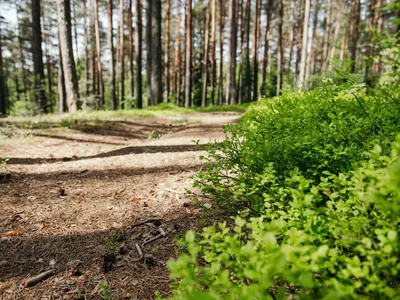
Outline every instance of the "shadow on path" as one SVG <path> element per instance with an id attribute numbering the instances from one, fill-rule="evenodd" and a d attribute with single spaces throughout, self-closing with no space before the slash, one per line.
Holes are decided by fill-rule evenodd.
<path id="1" fill-rule="evenodd" d="M 201 151 L 204 145 L 197 145 L 194 144 L 190 145 L 163 145 L 141 146 L 131 146 L 118 149 L 107 152 L 101 153 L 95 155 L 78 157 L 77 156 L 60 158 L 16 158 L 10 157 L 6 164 L 13 165 L 11 164 L 27 165 L 49 163 L 55 163 L 63 161 L 65 162 L 70 161 L 76 161 L 88 159 L 101 158 L 134 154 L 151 153 L 165 153 L 184 152 L 188 152 Z"/>

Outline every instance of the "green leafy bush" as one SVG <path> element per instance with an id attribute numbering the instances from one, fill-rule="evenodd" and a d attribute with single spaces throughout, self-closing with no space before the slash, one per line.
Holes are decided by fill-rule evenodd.
<path id="1" fill-rule="evenodd" d="M 348 86 L 337 86 L 331 81 L 311 92 L 289 93 L 254 106 L 244 116 L 240 125 L 226 128 L 225 142 L 208 146 L 207 168 L 196 177 L 196 184 L 205 196 L 224 209 L 237 215 L 232 223 L 221 223 L 206 229 L 199 235 L 189 231 L 181 242 L 187 251 L 169 263 L 173 278 L 180 279 L 174 290 L 174 299 L 399 299 L 400 291 L 400 248 L 398 227 L 400 222 L 400 138 L 395 137 L 400 130 L 399 89 L 394 87 L 365 91 L 355 78 Z"/>
<path id="2" fill-rule="evenodd" d="M 250 108 L 239 125 L 226 128 L 227 137 L 223 143 L 208 146 L 209 155 L 205 158 L 207 169 L 198 175 L 195 185 L 201 188 L 203 193 L 220 204 L 223 208 L 235 211 L 241 207 L 247 207 L 258 213 L 265 211 L 265 197 L 280 197 L 279 191 L 290 184 L 291 172 L 297 168 L 305 178 L 318 181 L 323 172 L 335 173 L 351 171 L 368 158 L 364 152 L 374 144 L 379 143 L 384 154 L 389 154 L 390 144 L 400 130 L 400 112 L 399 91 L 392 89 L 378 90 L 368 95 L 356 86 L 344 90 L 332 84 L 323 87 L 310 92 L 290 93 L 261 103 Z M 280 204 L 285 206 L 285 201 L 281 198 Z"/>
<path id="3" fill-rule="evenodd" d="M 187 232 L 184 243 L 188 252 L 169 264 L 173 277 L 181 279 L 174 295 L 178 299 L 287 299 L 290 294 L 296 299 L 399 299 L 400 245 L 398 237 L 398 228 L 400 221 L 400 135 L 390 157 L 380 156 L 382 149 L 378 145 L 371 151 L 364 154 L 370 159 L 355 171 L 336 175 L 327 172 L 317 183 L 305 178 L 296 170 L 286 179 L 291 183 L 279 191 L 280 198 L 265 198 L 274 209 L 268 209 L 263 217 L 254 217 L 248 221 L 236 216 L 232 225 L 223 223 L 211 228 L 205 228 L 198 239 L 192 231 Z M 281 198 L 289 200 L 282 206 Z"/>

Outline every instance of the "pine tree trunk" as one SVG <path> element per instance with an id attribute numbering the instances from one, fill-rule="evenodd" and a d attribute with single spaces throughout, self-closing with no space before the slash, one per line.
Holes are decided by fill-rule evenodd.
<path id="1" fill-rule="evenodd" d="M 298 5 L 300 9 L 297 24 L 297 26 L 296 51 L 295 74 L 294 79 L 295 86 L 298 86 L 299 76 L 299 68 L 301 59 L 302 47 L 302 40 L 304 17 L 303 9 L 304 9 L 305 0 L 300 0 L 302 1 Z"/>
<path id="2" fill-rule="evenodd" d="M 250 55 L 250 24 L 251 4 L 251 0 L 247 0 L 244 8 L 244 12 L 242 12 L 242 19 L 241 42 L 241 49 L 239 74 L 238 91 L 240 102 L 241 103 L 249 102 L 251 98 L 251 78 Z M 243 2 L 239 4 L 242 6 Z"/>
<path id="3" fill-rule="evenodd" d="M 329 44 L 329 40 L 331 37 L 331 22 L 332 4 L 332 0 L 328 0 L 327 5 L 326 22 L 325 29 L 323 46 L 322 55 L 322 66 L 321 70 L 322 72 L 326 70 L 327 64 L 328 54 Z"/>
<path id="4" fill-rule="evenodd" d="M 300 67 L 300 71 L 298 85 L 299 88 L 303 87 L 305 82 L 306 65 L 307 55 L 308 35 L 309 20 L 310 12 L 310 0 L 306 0 L 304 15 L 303 33 L 302 42 L 302 50 Z"/>
<path id="5" fill-rule="evenodd" d="M 130 72 L 129 70 L 130 78 L 130 97 L 128 107 L 132 109 L 132 105 L 134 96 L 134 51 L 133 37 L 134 33 L 133 25 L 132 4 L 132 0 L 129 0 L 128 13 L 128 22 L 127 20 L 128 25 L 129 35 L 128 34 L 129 54 L 129 58 Z"/>
<path id="6" fill-rule="evenodd" d="M 19 9 L 17 5 L 16 15 L 17 19 L 18 33 L 18 47 L 19 55 L 21 66 L 20 72 L 23 83 L 23 89 L 24 99 L 27 104 L 28 102 L 27 84 L 27 80 L 25 70 L 25 61 L 23 51 L 21 31 L 21 25 L 19 19 Z"/>
<path id="7" fill-rule="evenodd" d="M 113 37 L 113 0 L 109 0 L 108 3 L 107 7 L 108 25 L 108 40 L 110 51 L 110 64 L 109 68 L 111 82 L 110 87 L 110 95 L 111 109 L 113 110 L 117 110 L 118 108 L 116 96 L 115 92 L 116 92 L 115 66 L 114 48 Z"/>
<path id="8" fill-rule="evenodd" d="M 58 73 L 58 85 L 59 105 L 59 113 L 63 113 L 68 111 L 68 108 L 66 102 L 66 97 L 65 80 L 63 68 L 62 57 L 61 43 L 59 42 L 59 54 L 60 60 L 59 58 Z M 60 37 L 59 40 L 60 41 Z"/>
<path id="9" fill-rule="evenodd" d="M 35 94 L 35 99 L 37 110 L 39 114 L 43 113 L 47 113 L 47 107 L 45 91 L 44 86 L 45 77 L 43 60 L 42 41 L 41 18 L 41 9 L 40 0 L 32 0 L 31 4 L 32 16 L 32 50 L 34 70 Z"/>
<path id="10" fill-rule="evenodd" d="M 152 0 L 152 27 L 151 32 L 152 36 L 151 49 L 152 59 L 151 57 L 152 64 L 151 71 L 152 69 L 151 78 L 151 96 L 153 104 L 157 104 L 162 103 L 163 90 L 162 87 L 162 60 L 161 27 L 161 0 Z"/>
<path id="11" fill-rule="evenodd" d="M 1 27 L 0 29 L 0 116 L 3 115 L 3 116 L 7 115 L 7 109 L 6 90 L 6 85 L 4 73 L 4 64 L 3 60 L 2 43 L 2 38 Z"/>
<path id="12" fill-rule="evenodd" d="M 337 41 L 340 31 L 342 20 L 344 13 L 344 7 L 345 1 L 341 0 L 337 11 L 335 22 L 335 28 L 333 41 L 330 52 L 329 59 L 329 63 L 328 70 L 332 70 L 333 62 L 333 61 L 335 57 L 336 45 Z"/>
<path id="13" fill-rule="evenodd" d="M 224 50 L 224 35 L 225 15 L 225 9 L 224 0 L 220 0 L 220 61 L 218 79 L 218 105 L 222 105 L 223 99 L 223 70 Z"/>
<path id="14" fill-rule="evenodd" d="M 151 97 L 151 79 L 152 69 L 151 71 L 152 63 L 152 53 L 151 55 L 152 47 L 151 43 L 152 41 L 152 15 L 151 17 L 152 9 L 152 1 L 154 0 L 147 0 L 146 15 L 146 65 L 147 73 L 146 84 L 147 92 L 146 90 L 147 96 L 147 104 L 148 106 L 152 106 L 155 102 Z"/>
<path id="15" fill-rule="evenodd" d="M 137 12 L 136 19 L 136 50 L 135 54 L 136 66 L 136 108 L 140 109 L 143 107 L 142 96 L 142 0 L 136 0 L 136 14 Z"/>
<path id="16" fill-rule="evenodd" d="M 374 27 L 375 9 L 375 1 L 371 0 L 371 2 L 369 6 L 369 13 L 368 22 L 369 20 L 367 36 L 368 37 L 367 42 L 368 43 L 366 47 L 366 63 L 365 67 L 364 80 L 367 85 L 371 85 L 370 79 L 369 77 L 370 69 L 372 64 L 371 57 L 373 53 L 372 35 L 372 31 Z"/>
<path id="17" fill-rule="evenodd" d="M 62 62 L 66 95 L 66 102 L 69 112 L 75 112 L 79 108 L 78 89 L 77 79 L 75 66 L 74 61 L 73 49 L 72 44 L 71 24 L 70 1 L 68 0 L 57 0 L 57 9 L 59 32 L 59 36 L 62 58 Z"/>
<path id="18" fill-rule="evenodd" d="M 77 0 L 71 0 L 72 2 L 73 13 L 74 31 L 75 49 L 75 56 L 76 60 L 79 60 L 78 59 L 79 55 L 78 50 L 78 42 L 77 25 L 77 17 L 75 1 Z M 76 65 L 77 63 L 77 61 L 75 63 Z"/>
<path id="19" fill-rule="evenodd" d="M 214 106 L 215 96 L 215 90 L 216 68 L 216 0 L 211 0 L 211 50 L 210 71 L 210 85 L 211 89 L 210 100 L 210 106 Z"/>
<path id="20" fill-rule="evenodd" d="M 191 89 L 192 85 L 192 0 L 188 0 L 187 5 L 187 11 L 185 25 L 186 23 L 186 33 L 185 66 L 185 87 L 184 85 L 185 93 L 185 107 L 189 107 L 192 102 L 192 93 Z"/>
<path id="21" fill-rule="evenodd" d="M 284 11 L 283 0 L 279 0 L 278 4 L 279 8 L 278 15 L 278 44 L 277 65 L 277 84 L 276 95 L 280 95 L 280 94 L 282 87 L 283 70 L 282 63 L 284 50 L 283 47 L 283 35 L 282 31 L 283 23 Z"/>
<path id="22" fill-rule="evenodd" d="M 238 73 L 237 88 L 237 104 L 241 104 L 243 100 L 243 70 L 244 60 L 243 53 L 244 45 L 245 37 L 244 39 L 245 33 L 245 29 L 246 24 L 245 17 L 245 9 L 244 0 L 239 0 L 239 11 L 238 24 L 240 20 L 240 41 L 239 52 L 238 54 L 240 58 L 239 65 Z"/>
<path id="23" fill-rule="evenodd" d="M 121 109 L 125 109 L 125 47 L 124 43 L 125 39 L 124 30 L 124 0 L 120 0 L 120 50 L 120 74 L 121 86 L 120 103 Z"/>
<path id="24" fill-rule="evenodd" d="M 87 105 L 87 101 L 86 99 L 90 93 L 90 81 L 89 58 L 88 51 L 89 51 L 88 47 L 88 43 L 87 16 L 87 0 L 83 0 L 84 18 L 84 54 L 85 74 L 85 79 L 86 87 L 85 98 L 83 102 L 83 108 L 85 109 Z"/>
<path id="25" fill-rule="evenodd" d="M 236 105 L 236 87 L 235 83 L 236 71 L 236 48 L 237 38 L 236 17 L 235 19 L 236 13 L 236 0 L 232 0 L 229 6 L 229 22 L 230 26 L 229 30 L 230 34 L 229 43 L 228 68 L 227 78 L 226 93 L 226 102 L 225 100 L 226 105 Z"/>
<path id="26" fill-rule="evenodd" d="M 345 55 L 345 49 L 347 48 L 348 38 L 348 26 L 346 25 L 344 29 L 344 31 L 341 44 L 340 57 L 339 55 L 340 63 L 340 69 L 343 65 L 343 63 Z"/>
<path id="27" fill-rule="evenodd" d="M 164 75 L 165 81 L 164 90 L 165 88 L 164 95 L 164 103 L 168 103 L 169 102 L 170 86 L 170 76 L 169 57 L 170 35 L 170 25 L 171 5 L 170 0 L 167 0 L 166 5 L 166 13 L 165 34 L 165 39 L 164 60 Z"/>
<path id="28" fill-rule="evenodd" d="M 95 23 L 95 17 L 94 6 L 91 11 L 91 27 L 90 25 L 91 31 L 91 41 L 90 39 L 91 45 L 91 58 L 92 78 L 92 93 L 97 99 L 98 95 L 97 82 L 98 78 L 96 58 L 96 44 Z"/>
<path id="29" fill-rule="evenodd" d="M 267 9 L 267 22 L 265 31 L 264 46 L 264 54 L 262 68 L 262 74 L 260 88 L 260 96 L 266 96 L 266 82 L 267 66 L 269 62 L 268 59 L 269 44 L 270 38 L 270 30 L 272 14 L 274 0 L 268 0 Z M 293 42 L 293 37 L 291 40 L 291 44 L 290 48 L 292 52 Z M 289 58 L 289 68 L 290 70 L 290 66 L 291 54 L 290 52 Z M 294 29 L 293 24 L 292 27 L 292 31 L 295 30 Z M 292 37 L 293 36 L 293 31 L 292 33 Z"/>
<path id="30" fill-rule="evenodd" d="M 48 88 L 49 98 L 49 112 L 53 112 L 53 89 L 52 70 L 52 63 L 53 65 L 52 59 L 50 55 L 46 55 L 46 59 L 47 75 Z"/>
<path id="31" fill-rule="evenodd" d="M 102 58 L 101 54 L 101 50 L 99 25 L 98 6 L 98 1 L 100 0 L 94 0 L 94 9 L 95 25 L 96 44 L 97 64 L 97 71 L 99 98 L 99 102 L 98 104 L 101 110 L 102 109 L 104 108 L 104 86 L 102 66 L 101 59 Z"/>
<path id="32" fill-rule="evenodd" d="M 176 31 L 175 52 L 175 82 L 176 104 L 180 105 L 181 96 L 180 93 L 181 93 L 180 89 L 181 83 L 180 84 L 181 79 L 180 74 L 181 76 L 181 1 L 179 0 L 177 2 L 177 12 L 176 27 Z"/>
<path id="33" fill-rule="evenodd" d="M 291 16 L 292 16 L 290 31 L 289 36 L 289 46 L 288 65 L 288 69 L 290 75 L 292 65 L 293 51 L 294 42 L 295 28 L 295 24 L 294 19 L 295 21 L 295 15 L 296 5 L 294 1 L 292 0 L 291 4 L 292 8 L 292 12 Z"/>
<path id="34" fill-rule="evenodd" d="M 359 33 L 360 13 L 361 5 L 360 0 L 355 0 L 354 3 L 352 18 L 352 28 L 350 46 L 350 58 L 352 62 L 351 63 L 350 69 L 351 73 L 355 73 L 356 72 L 356 68 L 357 46 Z"/>
<path id="35" fill-rule="evenodd" d="M 258 99 L 258 74 L 259 70 L 258 65 L 258 43 L 260 28 L 261 3 L 261 0 L 256 0 L 256 7 L 255 11 L 254 28 L 253 49 L 253 54 L 252 52 L 253 60 L 253 88 L 252 93 L 253 97 L 253 101 L 257 101 Z"/>
<path id="36" fill-rule="evenodd" d="M 202 82 L 202 97 L 201 106 L 204 107 L 207 105 L 207 90 L 208 72 L 209 42 L 209 38 L 210 8 L 210 4 L 211 6 L 210 0 L 208 0 L 207 3 L 206 12 L 205 31 L 204 48 L 203 65 L 203 69 L 202 73 L 203 77 Z"/>
<path id="37" fill-rule="evenodd" d="M 307 79 L 314 74 L 314 65 L 317 48 L 318 38 L 317 32 L 318 24 L 318 11 L 319 1 L 315 0 L 314 5 L 313 26 L 312 36 L 311 45 L 311 52 L 307 55 L 307 59 L 306 74 L 305 76 Z"/>

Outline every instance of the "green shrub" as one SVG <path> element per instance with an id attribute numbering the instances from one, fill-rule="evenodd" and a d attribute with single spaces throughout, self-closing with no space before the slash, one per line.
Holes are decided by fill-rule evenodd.
<path id="1" fill-rule="evenodd" d="M 265 210 L 265 196 L 279 197 L 275 193 L 290 184 L 290 173 L 297 168 L 305 178 L 317 181 L 325 171 L 335 174 L 351 171 L 368 158 L 364 153 L 372 144 L 379 143 L 385 155 L 389 153 L 390 144 L 400 130 L 400 113 L 399 92 L 395 90 L 380 90 L 368 95 L 364 92 L 351 89 L 344 90 L 336 87 L 332 84 L 309 92 L 287 93 L 280 97 L 263 101 L 261 104 L 250 107 L 239 126 L 233 126 L 225 128 L 227 137 L 224 142 L 217 145 L 209 145 L 207 149 L 209 154 L 206 160 L 207 169 L 198 175 L 195 185 L 201 188 L 203 193 L 220 204 L 223 208 L 235 211 L 241 207 L 247 207 L 259 214 Z M 384 96 L 391 92 L 391 97 Z M 286 203 L 282 200 L 282 206 Z"/>
<path id="2" fill-rule="evenodd" d="M 400 94 L 397 86 L 366 91 L 355 76 L 344 75 L 339 81 L 348 83 L 341 86 L 335 85 L 336 78 L 328 81 L 312 92 L 288 93 L 250 108 L 239 125 L 226 127 L 226 141 L 208 146 L 207 167 L 196 178 L 195 185 L 200 188 L 203 194 L 221 208 L 236 215 L 233 223 L 221 223 L 205 229 L 198 236 L 190 230 L 182 242 L 186 252 L 169 264 L 173 277 L 180 280 L 174 290 L 175 299 L 368 299 L 399 299 L 400 291 L 400 249 L 398 228 L 400 224 L 400 136 L 395 140 L 400 128 Z"/>
<path id="3" fill-rule="evenodd" d="M 288 299 L 290 294 L 295 299 L 399 299 L 400 248 L 398 228 L 400 221 L 400 135 L 393 149 L 391 156 L 381 156 L 382 148 L 377 144 L 372 151 L 363 154 L 368 158 L 357 170 L 335 175 L 328 172 L 317 181 L 308 180 L 296 170 L 286 177 L 288 184 L 275 193 L 277 197 L 265 197 L 265 201 L 270 207 L 262 217 L 252 218 L 248 221 L 238 217 L 234 218 L 234 224 L 230 225 L 223 223 L 210 228 L 205 228 L 197 239 L 192 231 L 188 232 L 183 243 L 187 249 L 187 254 L 183 254 L 176 260 L 169 263 L 173 278 L 181 279 L 173 294 L 176 299 Z M 284 205 L 281 199 L 288 199 Z M 272 182 L 275 175 L 271 175 Z"/>

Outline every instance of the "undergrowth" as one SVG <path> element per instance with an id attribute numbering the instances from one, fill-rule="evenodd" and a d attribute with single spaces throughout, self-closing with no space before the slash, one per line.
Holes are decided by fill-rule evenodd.
<path id="1" fill-rule="evenodd" d="M 326 81 L 321 87 L 310 92 L 288 93 L 276 98 L 265 100 L 249 109 L 238 126 L 227 126 L 225 142 L 207 146 L 208 155 L 204 158 L 207 166 L 196 178 L 196 186 L 219 208 L 233 215 L 231 223 L 220 223 L 204 229 L 199 235 L 190 230 L 179 244 L 187 249 L 176 260 L 169 263 L 172 277 L 179 280 L 174 290 L 175 299 L 399 299 L 400 246 L 398 229 L 400 221 L 400 136 L 396 137 L 400 130 L 400 89 L 395 86 L 368 90 L 350 77 L 335 85 L 335 79 Z"/>

